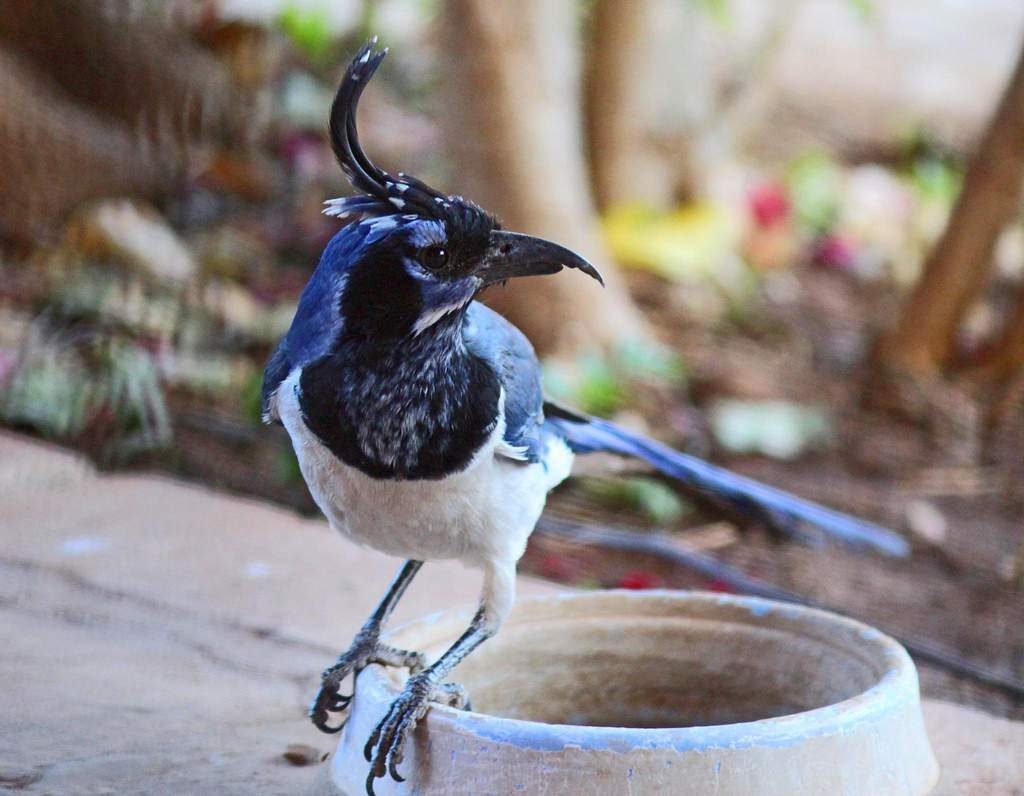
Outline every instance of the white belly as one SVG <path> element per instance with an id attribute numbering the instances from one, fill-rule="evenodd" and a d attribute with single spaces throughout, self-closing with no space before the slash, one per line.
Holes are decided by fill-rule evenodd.
<path id="1" fill-rule="evenodd" d="M 292 440 L 301 469 L 312 496 L 333 527 L 355 541 L 391 555 L 420 560 L 453 558 L 478 565 L 486 561 L 515 562 L 523 553 L 527 540 L 541 513 L 549 490 L 569 476 L 573 455 L 562 441 L 553 441 L 543 465 L 513 461 L 495 452 L 505 427 L 502 421 L 465 470 L 439 480 L 398 481 L 372 478 L 338 460 L 302 422 L 296 391 L 300 372 L 296 370 L 282 383 L 277 396 L 277 411 Z"/>

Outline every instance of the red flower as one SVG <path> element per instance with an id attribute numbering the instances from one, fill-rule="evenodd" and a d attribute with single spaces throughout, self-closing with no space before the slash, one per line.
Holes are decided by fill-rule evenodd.
<path id="1" fill-rule="evenodd" d="M 791 205 L 784 186 L 778 183 L 764 183 L 753 188 L 748 194 L 748 203 L 750 211 L 757 225 L 761 227 L 769 227 L 786 220 L 789 216 Z"/>

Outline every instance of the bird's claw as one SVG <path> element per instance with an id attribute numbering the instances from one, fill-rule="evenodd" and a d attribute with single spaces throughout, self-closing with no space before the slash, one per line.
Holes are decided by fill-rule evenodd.
<path id="1" fill-rule="evenodd" d="M 463 686 L 455 683 L 435 684 L 425 673 L 410 677 L 403 692 L 391 705 L 388 711 L 375 728 L 364 748 L 364 756 L 371 765 L 366 782 L 367 796 L 374 796 L 374 781 L 387 775 L 397 782 L 403 782 L 404 778 L 398 773 L 397 768 L 404 758 L 406 745 L 414 729 L 426 713 L 431 702 L 437 702 L 461 709 L 469 705 L 468 694 Z"/>
<path id="2" fill-rule="evenodd" d="M 332 715 L 346 711 L 352 700 L 354 694 L 342 694 L 339 690 L 342 682 L 350 675 L 357 676 L 368 664 L 373 663 L 408 668 L 413 675 L 422 671 L 426 664 L 424 656 L 418 652 L 401 650 L 380 643 L 376 634 L 362 632 L 357 636 L 349 650 L 341 655 L 335 664 L 323 672 L 321 686 L 309 710 L 310 719 L 317 728 L 326 733 L 338 733 L 344 726 L 346 717 L 342 717 L 339 724 L 331 725 Z"/>

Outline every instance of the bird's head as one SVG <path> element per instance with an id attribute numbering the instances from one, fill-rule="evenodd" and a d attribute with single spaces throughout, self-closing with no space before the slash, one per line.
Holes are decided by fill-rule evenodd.
<path id="1" fill-rule="evenodd" d="M 566 248 L 539 238 L 502 230 L 496 219 L 475 204 L 458 196 L 443 195 L 412 176 L 401 173 L 391 175 L 374 165 L 360 147 L 356 125 L 356 110 L 361 93 L 386 54 L 370 42 L 359 51 L 345 72 L 331 110 L 330 137 L 335 155 L 358 195 L 328 201 L 325 214 L 355 219 L 330 242 L 310 286 L 321 297 L 325 291 L 333 292 L 329 304 L 339 309 L 347 332 L 380 340 L 422 335 L 427 330 L 454 326 L 474 297 L 486 286 L 520 276 L 553 274 L 565 267 L 577 268 L 601 282 L 598 271 L 584 259 Z"/>

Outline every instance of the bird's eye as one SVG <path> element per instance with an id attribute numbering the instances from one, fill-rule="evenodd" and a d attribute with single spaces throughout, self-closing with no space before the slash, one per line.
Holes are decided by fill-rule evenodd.
<path id="1" fill-rule="evenodd" d="M 444 267 L 447 262 L 448 256 L 447 250 L 443 246 L 435 245 L 426 248 L 421 251 L 420 257 L 420 261 L 423 267 L 431 271 L 437 271 Z"/>

